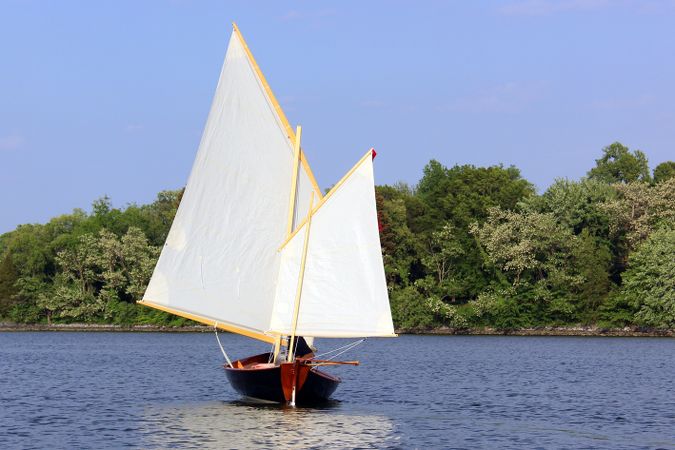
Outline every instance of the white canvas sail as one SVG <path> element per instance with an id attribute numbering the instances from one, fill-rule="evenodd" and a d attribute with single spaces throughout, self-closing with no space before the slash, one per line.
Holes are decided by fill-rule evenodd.
<path id="1" fill-rule="evenodd" d="M 182 200 L 148 287 L 141 303 L 153 307 L 269 342 L 279 335 L 302 335 L 308 337 L 394 336 L 389 307 L 377 227 L 371 155 L 370 151 L 326 198 L 322 197 L 303 152 L 298 162 L 293 147 L 295 135 L 243 39 L 235 26 L 202 139 Z M 320 207 L 314 212 L 297 330 L 290 330 L 304 237 L 308 229 L 304 225 L 312 191 Z M 291 211 L 292 229 L 298 228 L 292 238 L 288 238 L 289 203 L 294 196 L 295 200 Z M 297 172 L 295 195 L 290 190 Z"/>
<path id="2" fill-rule="evenodd" d="M 368 153 L 347 177 L 313 214 L 300 302 L 296 335 L 320 337 L 344 337 L 393 336 L 394 332 L 389 305 L 378 230 L 371 151 Z M 307 227 L 305 223 L 281 251 L 282 258 L 274 306 L 269 332 L 275 334 L 292 335 L 292 320 L 303 248 Z"/>
<path id="3" fill-rule="evenodd" d="M 297 190 L 295 200 L 295 207 L 293 217 L 293 224 L 292 228 L 294 231 L 297 226 L 307 215 L 309 209 L 310 195 L 313 191 L 316 199 L 317 197 L 316 191 L 313 186 L 307 174 L 300 163 L 300 169 L 298 173 L 297 186 Z"/>
<path id="4" fill-rule="evenodd" d="M 184 315 L 208 323 L 215 322 L 261 334 L 269 328 L 281 255 L 277 250 L 286 237 L 290 188 L 294 164 L 293 151 L 285 121 L 277 105 L 242 40 L 235 30 L 231 38 L 209 116 L 184 195 L 143 300 L 144 304 Z M 298 174 L 298 209 L 306 213 L 309 193 L 314 185 L 304 166 Z"/>

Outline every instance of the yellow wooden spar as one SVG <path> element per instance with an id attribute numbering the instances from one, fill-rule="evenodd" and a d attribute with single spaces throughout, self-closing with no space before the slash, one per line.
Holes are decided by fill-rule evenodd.
<path id="1" fill-rule="evenodd" d="M 236 326 L 216 321 L 193 314 L 167 307 L 159 304 L 141 300 L 136 303 L 150 307 L 201 323 L 218 328 L 218 329 L 238 334 L 269 343 L 275 343 L 277 338 L 262 333 Z"/>
<path id="2" fill-rule="evenodd" d="M 293 221 L 295 214 L 295 209 L 297 193 L 297 179 L 298 177 L 301 141 L 302 128 L 298 125 L 296 130 L 294 146 L 293 169 L 292 175 L 291 190 L 289 202 L 286 237 L 290 236 L 293 230 Z M 278 358 L 282 342 L 281 336 L 277 336 L 274 343 L 273 356 L 273 360 L 276 364 Z M 311 211 L 311 200 L 309 210 Z M 293 354 L 290 351 L 289 354 Z"/>
<path id="3" fill-rule="evenodd" d="M 285 129 L 288 139 L 294 144 L 294 160 L 293 180 L 289 210 L 289 221 L 287 229 L 287 237 L 292 232 L 299 165 L 299 161 L 308 177 L 318 198 L 322 198 L 322 194 L 300 144 L 301 134 L 301 127 L 297 126 L 297 133 L 293 131 L 288 120 L 245 41 L 237 25 L 233 22 L 233 28 L 244 49 L 250 64 L 274 108 Z M 280 336 L 270 336 L 260 332 L 221 322 L 190 313 L 171 308 L 160 304 L 141 300 L 136 303 L 192 320 L 196 322 L 216 327 L 218 329 L 239 334 L 265 342 L 275 344 L 275 358 L 281 346 L 285 346 L 289 343 Z"/>
<path id="4" fill-rule="evenodd" d="M 292 178 L 289 205 L 289 209 L 287 225 L 287 231 L 286 233 L 287 237 L 293 232 L 293 220 L 295 213 L 295 208 L 297 192 L 298 166 L 298 161 L 300 157 L 300 143 L 302 130 L 301 126 L 297 126 L 297 131 L 295 137 Z"/>
<path id="5" fill-rule="evenodd" d="M 292 362 L 294 357 L 294 342 L 296 333 L 302 290 L 304 276 L 306 263 L 311 226 L 312 211 L 313 199 L 314 197 L 312 192 L 310 199 L 309 208 L 306 220 L 306 226 L 307 228 L 304 241 L 299 276 L 296 291 L 296 295 L 294 305 L 294 309 L 291 333 L 288 348 L 287 362 Z"/>
<path id="6" fill-rule="evenodd" d="M 155 283 L 154 290 L 150 288 L 152 281 L 149 286 L 147 293 L 150 300 L 140 300 L 138 304 L 150 307 L 204 324 L 215 327 L 217 329 L 234 333 L 275 345 L 272 352 L 273 358 L 272 360 L 276 365 L 278 362 L 281 346 L 287 346 L 286 358 L 289 362 L 293 362 L 297 350 L 297 346 L 295 342 L 299 320 L 299 316 L 302 299 L 303 284 L 305 275 L 305 270 L 308 257 L 308 251 L 311 227 L 312 223 L 312 217 L 328 200 L 332 196 L 349 180 L 359 167 L 368 168 L 364 163 L 374 156 L 374 151 L 371 149 L 342 177 L 324 197 L 313 174 L 301 145 L 302 128 L 299 125 L 295 131 L 291 127 L 289 122 L 281 107 L 253 56 L 237 25 L 233 22 L 233 34 L 237 35 L 236 40 L 233 36 L 232 44 L 233 54 L 237 57 L 233 59 L 226 57 L 226 61 L 232 61 L 237 69 L 231 79 L 236 82 L 247 82 L 246 86 L 253 82 L 252 88 L 254 87 L 258 89 L 258 94 L 249 98 L 251 105 L 266 110 L 273 109 L 276 116 L 274 117 L 265 116 L 266 119 L 273 121 L 273 129 L 285 133 L 291 144 L 293 155 L 291 187 L 289 198 L 288 213 L 285 236 L 281 235 L 283 223 L 283 210 L 274 210 L 275 214 L 270 214 L 262 217 L 270 222 L 274 221 L 274 225 L 280 227 L 275 229 L 274 233 L 267 233 L 268 240 L 264 241 L 258 236 L 256 243 L 262 242 L 266 245 L 253 246 L 254 250 L 263 249 L 259 251 L 250 251 L 252 243 L 248 241 L 242 240 L 241 245 L 237 248 L 237 252 L 228 252 L 233 255 L 229 260 L 219 260 L 220 266 L 215 269 L 223 268 L 226 270 L 234 264 L 238 264 L 236 257 L 244 260 L 245 268 L 257 267 L 254 265 L 263 253 L 276 263 L 273 265 L 269 265 L 270 269 L 265 272 L 266 279 L 264 286 L 268 286 L 267 282 L 272 280 L 276 268 L 277 276 L 277 284 L 270 285 L 272 288 L 280 286 L 284 288 L 276 292 L 277 297 L 281 291 L 284 295 L 283 302 L 290 301 L 286 297 L 287 291 L 289 298 L 292 294 L 292 286 L 296 285 L 295 299 L 291 321 L 290 337 L 284 326 L 284 333 L 262 330 L 259 329 L 266 326 L 264 314 L 255 317 L 256 320 L 251 319 L 252 314 L 241 313 L 237 308 L 236 302 L 239 298 L 254 299 L 250 301 L 255 301 L 260 290 L 250 289 L 240 296 L 239 291 L 234 294 L 226 290 L 219 291 L 214 288 L 207 292 L 211 297 L 205 297 L 209 299 L 215 296 L 220 297 L 222 302 L 217 305 L 209 303 L 207 305 L 194 305 L 205 298 L 203 297 L 195 298 L 195 294 L 190 293 L 190 291 L 180 291 L 181 297 L 177 300 L 169 296 L 165 295 L 169 285 L 165 286 L 157 286 L 157 282 Z M 285 239 L 279 250 L 283 249 L 288 243 L 300 230 L 304 225 L 306 227 L 298 277 L 296 282 L 294 272 L 287 277 L 285 271 L 282 279 L 277 261 L 285 258 L 280 258 L 280 254 L 275 255 L 274 249 L 278 244 L 278 240 Z M 271 181 L 265 185 L 261 184 L 260 191 L 264 193 L 274 192 L 274 198 L 278 205 L 283 203 L 286 199 L 285 192 L 287 179 L 285 173 L 281 180 L 274 176 L 267 176 L 263 179 Z M 302 193 L 306 192 L 304 184 L 308 180 L 311 185 L 309 206 L 304 218 L 296 217 L 296 211 L 299 216 L 303 212 L 297 212 L 296 207 L 298 203 L 298 196 Z M 372 252 L 363 257 L 364 251 L 357 249 L 361 253 L 355 253 L 357 261 L 361 261 L 363 266 L 378 268 L 378 266 L 375 262 L 380 261 L 380 255 L 378 250 L 375 257 L 371 257 Z M 165 272 L 161 270 L 160 262 L 157 269 L 160 274 L 179 276 L 173 278 L 173 280 L 183 281 L 180 265 L 170 262 L 165 264 L 169 270 Z M 286 142 L 282 137 L 280 141 L 278 133 L 274 141 L 274 146 L 270 146 L 270 151 L 274 151 L 274 156 L 285 156 L 284 151 L 291 151 Z M 242 212 L 242 208 L 236 209 L 231 205 L 244 205 L 248 202 L 237 202 L 239 203 L 225 204 L 223 209 L 224 213 L 228 213 L 232 216 L 240 214 L 244 217 L 246 216 L 246 211 Z M 205 220 L 207 225 L 219 227 L 221 217 L 213 214 L 206 215 L 206 219 L 197 213 L 197 217 Z M 182 309 L 195 310 L 202 306 L 204 306 L 203 310 L 199 313 L 214 317 L 222 317 L 238 323 L 220 322 L 208 317 L 203 316 L 182 310 Z M 368 214 L 373 213 L 373 208 L 374 204 L 371 190 L 368 197 L 360 196 L 359 193 L 354 193 L 356 199 L 368 201 L 367 205 L 370 209 L 366 210 Z M 204 152 L 208 151 L 213 152 L 232 144 L 232 142 L 238 143 L 240 141 L 234 138 L 229 140 L 225 140 L 217 147 L 214 146 L 210 147 L 206 146 Z M 368 327 L 363 325 L 357 331 L 373 329 L 372 335 L 378 335 L 381 329 L 387 329 L 387 323 L 380 325 L 382 322 L 381 318 L 376 317 L 378 326 L 377 329 Z M 306 290 L 303 308 L 304 313 L 303 317 L 307 317 L 312 306 L 312 301 L 306 296 L 310 293 Z M 322 248 L 321 247 L 320 237 L 322 230 L 315 229 L 317 225 L 321 225 L 320 221 L 315 221 L 314 240 L 318 249 Z M 383 282 L 381 291 L 385 293 L 381 295 L 379 291 L 375 293 L 371 296 L 382 303 L 387 300 L 386 295 L 386 287 Z M 185 252 L 181 247 L 177 254 L 179 256 L 186 254 L 193 257 L 197 256 L 202 257 L 199 253 L 199 249 L 189 253 L 190 246 Z M 207 243 L 212 241 L 215 245 L 208 246 L 217 252 L 223 240 L 206 239 Z M 241 135 L 244 136 L 248 133 L 257 131 L 251 127 L 236 127 L 233 129 L 241 129 Z M 255 167 L 255 161 L 247 159 L 242 159 L 241 162 Z M 281 315 L 275 308 L 273 303 L 272 316 L 272 320 L 277 320 L 275 315 Z M 340 201 L 342 200 L 339 195 L 334 200 L 335 207 L 341 206 Z M 265 291 L 261 291 L 264 295 L 267 301 L 269 295 L 274 296 L 274 292 Z M 292 405 L 295 401 L 295 382 L 298 379 L 294 379 L 293 384 L 293 388 Z M 223 123 L 229 125 L 231 122 L 226 120 L 218 121 L 213 122 L 222 126 Z M 333 379 L 331 393 L 340 380 Z M 363 177 L 367 176 L 371 186 L 372 171 L 370 171 Z M 268 175 L 278 175 L 279 172 L 274 173 L 274 167 L 271 171 L 264 172 Z M 329 362 L 324 360 L 315 362 L 316 365 L 325 364 L 329 364 Z M 301 177 L 300 169 L 305 171 L 307 179 Z M 346 195 L 352 193 L 351 189 L 347 188 L 343 190 Z M 246 285 L 261 286 L 261 284 L 255 284 L 256 279 Z M 217 126 L 216 128 L 210 127 L 205 132 L 214 130 L 221 130 Z M 228 377 L 237 371 L 228 369 Z M 225 306 L 235 308 L 234 310 L 224 311 Z M 171 307 L 160 303 L 155 302 L 173 303 Z M 330 337 L 338 337 L 327 334 L 329 332 L 334 333 L 336 332 L 328 330 L 325 334 Z M 246 58 L 241 58 L 241 51 L 243 48 Z M 357 298 L 358 294 L 354 295 L 344 296 L 350 298 Z M 251 271 L 247 269 L 246 274 L 255 273 L 255 270 Z M 375 283 L 364 283 L 368 288 Z M 277 185 L 285 186 L 281 190 L 277 189 Z M 206 177 L 212 172 L 206 172 L 202 169 Z M 275 302 L 280 302 L 276 297 L 271 299 Z M 300 328 L 300 333 L 304 334 L 301 323 Z M 230 80 L 224 75 L 220 75 L 223 79 Z M 228 107 L 227 102 L 223 102 L 223 107 Z M 239 155 L 239 152 L 231 152 L 232 155 Z M 346 272 L 350 273 L 351 267 L 347 267 Z M 359 181 L 362 179 L 355 176 L 355 181 Z M 261 89 L 265 93 L 261 96 L 259 93 Z M 227 283 L 227 286 L 233 286 L 235 283 Z M 308 278 L 312 275 L 311 271 L 307 273 Z M 268 357 L 265 353 L 264 359 L 269 361 Z M 219 177 L 218 173 L 209 176 Z M 359 265 L 352 268 L 358 271 Z M 246 360 L 253 361 L 257 356 Z M 230 362 L 230 369 L 235 369 Z M 286 164 L 285 160 L 282 165 L 287 168 Z M 204 285 L 203 274 L 202 276 L 202 286 Z M 288 318 L 284 316 L 284 323 L 285 323 Z M 314 334 L 307 332 L 306 334 L 313 336 Z M 229 364 L 229 359 L 226 354 L 225 356 Z M 265 313 L 261 308 L 255 311 L 261 311 Z M 344 252 L 350 257 L 351 253 Z M 223 86 L 230 86 L 224 82 Z M 242 196 L 246 200 L 250 197 Z M 242 231 L 238 228 L 235 228 L 236 231 Z M 254 191 L 249 191 L 253 194 L 257 193 Z M 304 200 L 302 203 L 304 213 Z M 285 284 L 280 284 L 280 279 Z M 224 70 L 223 74 L 229 74 Z M 221 344 L 221 350 L 225 353 Z M 354 362 L 348 362 L 345 364 L 351 364 Z M 293 366 L 298 367 L 297 362 Z M 281 364 L 282 368 L 287 365 Z M 272 253 L 267 255 L 271 249 Z M 237 266 L 237 272 L 239 272 L 239 267 Z M 183 284 L 190 286 L 187 282 Z M 231 111 L 228 108 L 224 111 Z M 200 168 L 196 163 L 195 167 Z M 174 309 L 174 307 L 181 308 L 181 309 Z M 342 308 L 348 311 L 349 308 Z M 226 189 L 230 185 L 225 185 Z M 366 320 L 370 317 L 366 315 Z M 303 385 L 299 385 L 300 390 Z M 220 98 L 217 94 L 216 99 Z M 361 223 L 370 223 L 368 222 L 358 222 Z M 372 250 L 369 246 L 368 251 Z M 348 330 L 349 334 L 353 331 Z M 237 367 L 242 368 L 241 364 Z M 345 200 L 354 200 L 350 198 Z M 230 155 L 228 152 L 225 156 Z M 248 257 L 249 254 L 254 256 Z M 230 109 L 235 112 L 236 110 Z M 277 215 L 278 212 L 281 216 Z"/>
<path id="7" fill-rule="evenodd" d="M 258 77 L 266 93 L 285 129 L 288 138 L 293 146 L 296 141 L 295 134 L 289 122 L 276 98 L 252 54 L 237 25 L 233 22 L 233 29 L 240 41 L 245 51 L 251 65 L 254 71 Z M 311 183 L 318 198 L 321 199 L 323 196 L 307 160 L 304 151 L 300 148 L 300 157 L 301 163 Z"/>

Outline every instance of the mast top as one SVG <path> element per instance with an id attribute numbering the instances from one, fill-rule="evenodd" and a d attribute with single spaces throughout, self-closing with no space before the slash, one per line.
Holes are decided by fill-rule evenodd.
<path id="1" fill-rule="evenodd" d="M 293 146 L 296 139 L 294 131 L 290 123 L 283 110 L 255 59 L 243 36 L 236 23 L 232 21 L 233 30 L 237 35 L 241 43 L 245 53 L 252 68 L 261 82 L 263 88 L 266 93 L 284 128 L 287 137 Z M 321 199 L 323 194 L 316 180 L 307 160 L 304 150 L 300 149 L 300 158 L 303 169 L 308 177 L 317 198 Z"/>

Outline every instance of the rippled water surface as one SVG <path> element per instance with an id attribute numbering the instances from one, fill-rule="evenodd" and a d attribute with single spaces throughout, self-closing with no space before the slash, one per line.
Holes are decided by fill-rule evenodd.
<path id="1" fill-rule="evenodd" d="M 319 408 L 292 408 L 243 404 L 226 381 L 214 335 L 205 333 L 0 333 L 0 448 L 502 448 L 675 448 L 675 339 L 637 338 L 471 337 L 404 336 L 397 339 L 369 340 L 345 357 L 362 361 L 360 367 L 341 367 L 331 370 L 344 378 L 331 403 Z M 231 356 L 240 357 L 268 350 L 265 345 L 238 336 L 220 336 Z M 349 342 L 321 340 L 316 343 L 324 350 Z"/>

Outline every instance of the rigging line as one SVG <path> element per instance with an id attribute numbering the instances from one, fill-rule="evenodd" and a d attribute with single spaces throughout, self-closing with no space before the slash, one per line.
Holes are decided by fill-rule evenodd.
<path id="1" fill-rule="evenodd" d="M 331 364 L 330 361 L 352 349 L 362 343 L 366 339 L 363 339 L 359 341 L 356 341 L 348 346 L 346 349 L 336 354 L 331 357 L 326 359 L 321 362 L 314 364 L 314 367 L 318 367 L 323 365 L 327 365 Z M 314 368 L 310 369 L 314 371 Z"/>
<path id="2" fill-rule="evenodd" d="M 360 343 L 355 343 L 355 344 L 336 354 L 326 359 L 329 361 L 330 361 L 347 352 L 351 350 L 361 343 L 359 342 Z"/>
<path id="3" fill-rule="evenodd" d="M 295 345 L 293 351 L 293 360 L 295 360 L 297 352 L 297 347 L 299 346 Z M 295 338 L 298 339 L 299 341 L 299 338 Z"/>
<path id="4" fill-rule="evenodd" d="M 272 347 L 269 353 L 268 359 L 268 363 L 271 363 L 273 358 L 275 346 L 276 345 L 272 344 Z"/>
<path id="5" fill-rule="evenodd" d="M 268 363 L 276 363 L 275 354 L 277 351 L 277 342 L 273 343 L 270 351 L 268 359 Z M 279 342 L 280 347 L 281 346 L 281 342 Z"/>
<path id="6" fill-rule="evenodd" d="M 362 343 L 367 339 L 364 338 L 359 340 L 352 342 L 344 346 L 328 351 L 315 356 L 314 358 L 317 358 L 337 352 L 343 349 L 345 350 L 327 359 L 331 360 L 340 355 L 354 348 Z"/>
<path id="7" fill-rule="evenodd" d="M 223 347 L 218 335 L 217 322 L 215 322 L 214 327 L 215 336 L 221 351 L 228 364 L 230 368 L 234 368 L 230 360 Z"/>
<path id="8" fill-rule="evenodd" d="M 318 358 L 338 351 L 343 349 L 348 348 L 350 349 L 360 344 L 366 340 L 365 338 L 350 343 L 341 347 L 322 353 L 316 356 L 316 358 Z"/>

